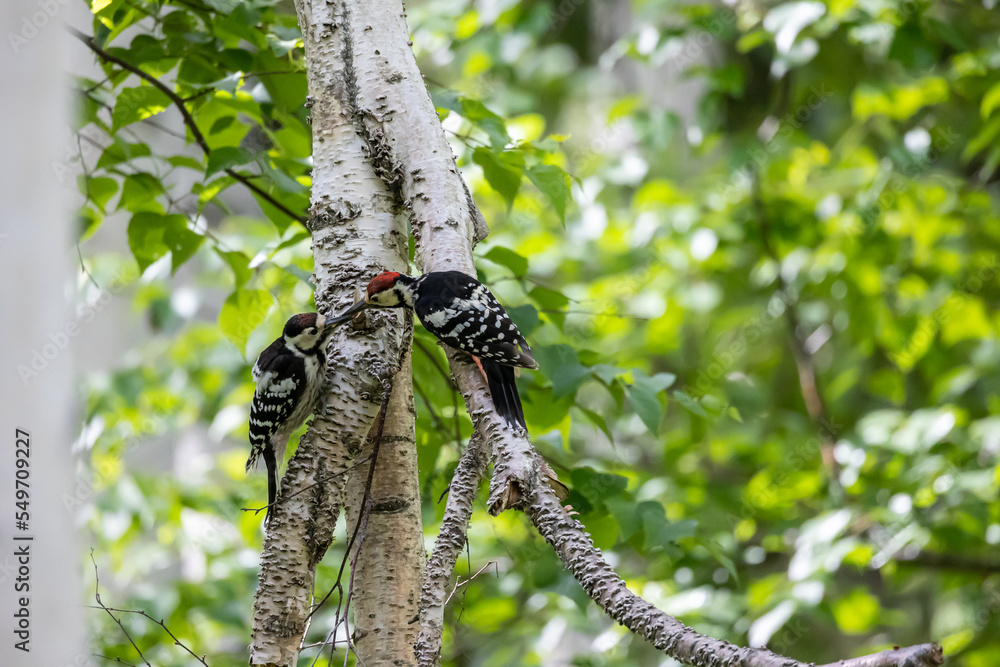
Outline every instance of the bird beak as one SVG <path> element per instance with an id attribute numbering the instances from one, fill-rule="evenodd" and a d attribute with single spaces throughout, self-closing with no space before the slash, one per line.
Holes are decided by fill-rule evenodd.
<path id="1" fill-rule="evenodd" d="M 355 314 L 371 307 L 371 306 L 366 300 L 361 300 L 353 305 L 340 315 L 327 320 L 327 326 L 335 326 L 351 320 Z"/>
<path id="2" fill-rule="evenodd" d="M 317 313 L 317 320 L 316 324 L 319 331 L 322 331 L 326 326 L 328 322 L 325 317 L 321 314 Z"/>

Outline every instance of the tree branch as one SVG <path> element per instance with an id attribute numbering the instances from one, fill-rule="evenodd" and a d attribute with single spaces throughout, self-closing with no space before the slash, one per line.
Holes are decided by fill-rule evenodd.
<path id="1" fill-rule="evenodd" d="M 93 53 L 103 60 L 114 64 L 144 80 L 163 93 L 179 111 L 195 142 L 207 156 L 211 155 L 211 148 L 186 105 L 186 101 L 165 84 L 140 68 L 112 54 L 98 46 L 93 38 L 72 27 L 66 26 L 70 33 L 89 48 Z M 230 168 L 223 172 L 241 183 L 271 205 L 292 219 L 306 226 L 306 218 L 295 213 L 245 176 Z"/>
<path id="2" fill-rule="evenodd" d="M 460 458 L 451 481 L 442 524 L 426 567 L 419 605 L 420 632 L 415 647 L 417 662 L 420 667 L 434 667 L 439 661 L 441 648 L 446 591 L 458 558 L 467 542 L 467 530 L 472 513 L 475 494 L 486 471 L 488 460 L 486 445 L 479 433 L 474 432 L 467 447 Z"/>
<path id="3" fill-rule="evenodd" d="M 553 494 L 545 487 L 537 487 L 531 492 L 525 513 L 587 593 L 609 616 L 678 661 L 699 667 L 813 667 L 761 648 L 738 647 L 730 643 L 701 635 L 628 590 L 624 582 L 607 563 L 580 524 L 565 512 Z M 938 644 L 924 644 L 834 663 L 825 667 L 930 667 L 943 664 L 942 652 Z"/>

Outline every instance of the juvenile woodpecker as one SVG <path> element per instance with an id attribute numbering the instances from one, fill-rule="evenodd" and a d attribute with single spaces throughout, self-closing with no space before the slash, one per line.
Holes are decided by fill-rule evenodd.
<path id="1" fill-rule="evenodd" d="M 447 345 L 468 352 L 479 367 L 487 382 L 497 412 L 509 423 L 525 427 L 525 420 L 515 381 L 515 367 L 534 369 L 539 368 L 525 340 L 500 304 L 483 284 L 459 271 L 427 273 L 416 278 L 395 272 L 384 272 L 370 281 L 365 298 L 332 321 L 338 324 L 351 318 L 356 313 L 367 308 L 390 308 L 405 307 L 413 309 L 425 328 Z"/>
<path id="2" fill-rule="evenodd" d="M 325 353 L 327 342 L 335 327 L 335 323 L 316 313 L 302 313 L 292 316 L 286 323 L 282 335 L 267 347 L 259 356 L 253 368 L 252 375 L 257 387 L 252 401 L 249 423 L 251 450 L 246 466 L 247 473 L 263 458 L 268 473 L 268 508 L 272 508 L 277 492 L 277 466 L 283 459 L 288 439 L 313 411 L 321 391 L 325 369 Z"/>

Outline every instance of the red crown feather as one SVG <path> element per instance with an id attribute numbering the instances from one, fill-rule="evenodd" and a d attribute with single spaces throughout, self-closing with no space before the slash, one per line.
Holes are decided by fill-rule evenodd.
<path id="1" fill-rule="evenodd" d="M 398 272 L 391 272 L 387 271 L 380 274 L 371 280 L 367 287 L 367 295 L 370 297 L 376 294 L 392 288 L 396 283 L 400 275 Z"/>

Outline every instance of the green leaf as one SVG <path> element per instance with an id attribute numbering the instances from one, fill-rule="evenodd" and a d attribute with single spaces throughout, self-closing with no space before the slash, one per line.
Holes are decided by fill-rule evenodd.
<path id="1" fill-rule="evenodd" d="M 269 292 L 262 290 L 250 290 L 238 289 L 225 300 L 220 312 L 218 320 L 219 328 L 239 350 L 241 354 L 245 354 L 246 344 L 252 332 L 264 322 L 274 302 L 273 296 Z"/>
<path id="2" fill-rule="evenodd" d="M 157 88 L 148 85 L 131 88 L 124 88 L 118 94 L 112 115 L 112 130 L 116 131 L 123 127 L 158 114 L 165 110 L 171 103 L 166 94 Z"/>
<path id="3" fill-rule="evenodd" d="M 203 241 L 203 237 L 188 229 L 186 217 L 179 214 L 167 215 L 150 211 L 144 211 L 135 214 L 129 222 L 127 234 L 130 248 L 142 271 L 169 252 L 172 259 L 172 274 L 195 253 Z"/>
<path id="4" fill-rule="evenodd" d="M 590 374 L 589 368 L 580 364 L 577 353 L 572 347 L 562 344 L 549 346 L 544 346 L 535 350 L 535 355 L 539 362 L 541 370 L 552 383 L 553 398 L 557 399 L 574 393 Z"/>
<path id="5" fill-rule="evenodd" d="M 528 296 L 540 306 L 539 310 L 544 311 L 547 318 L 561 329 L 566 319 L 565 310 L 569 303 L 569 298 L 557 291 L 541 286 L 536 286 L 529 291 Z"/>
<path id="6" fill-rule="evenodd" d="M 244 285 L 252 275 L 252 271 L 249 267 L 250 258 L 241 252 L 235 251 L 224 251 L 216 248 L 217 253 L 229 266 L 234 273 L 235 287 L 238 289 Z"/>
<path id="7" fill-rule="evenodd" d="M 664 508 L 659 502 L 651 501 L 643 501 L 635 509 L 636 513 L 640 516 L 645 536 L 644 545 L 645 549 L 664 546 L 675 541 L 694 535 L 698 522 L 694 520 L 687 520 L 670 523 L 666 517 Z"/>
<path id="8" fill-rule="evenodd" d="M 566 205 L 570 194 L 570 183 L 568 174 L 561 168 L 555 165 L 541 164 L 530 168 L 526 173 L 528 178 L 551 202 L 561 222 L 565 224 Z"/>
<path id="9" fill-rule="evenodd" d="M 473 161 L 481 167 L 486 181 L 505 201 L 509 210 L 519 190 L 524 169 L 524 155 L 519 151 L 506 151 L 498 155 L 487 148 L 479 147 L 473 151 Z"/>
<path id="10" fill-rule="evenodd" d="M 204 168 L 203 162 L 199 159 L 183 155 L 178 155 L 167 158 L 168 163 L 175 167 L 183 167 L 195 170 L 200 171 Z"/>
<path id="11" fill-rule="evenodd" d="M 626 490 L 628 483 L 627 478 L 623 476 L 599 472 L 589 467 L 581 467 L 572 469 L 571 476 L 573 490 L 582 495 L 593 507 L 602 507 L 608 498 L 619 495 Z"/>
<path id="12" fill-rule="evenodd" d="M 651 377 L 639 374 L 633 371 L 633 375 L 635 379 L 635 383 L 643 385 L 655 392 L 661 392 L 673 385 L 676 380 L 676 375 L 664 372 L 658 373 Z"/>
<path id="13" fill-rule="evenodd" d="M 609 385 L 614 382 L 617 377 L 625 372 L 624 370 L 618 367 L 607 364 L 597 364 L 590 367 L 590 372 L 604 384 Z"/>
<path id="14" fill-rule="evenodd" d="M 507 312 L 523 336 L 528 336 L 536 329 L 539 323 L 539 313 L 530 303 L 517 306 L 505 308 Z"/>
<path id="15" fill-rule="evenodd" d="M 496 246 L 484 255 L 485 259 L 510 269 L 516 277 L 521 277 L 526 274 L 528 267 L 528 260 L 516 252 L 504 247 Z"/>
<path id="16" fill-rule="evenodd" d="M 707 419 L 709 416 L 701 404 L 685 392 L 678 390 L 673 392 L 673 397 L 688 411 L 697 416 Z"/>
<path id="17" fill-rule="evenodd" d="M 489 110 L 480 100 L 462 97 L 449 107 L 463 116 L 468 121 L 482 130 L 488 135 L 491 145 L 495 151 L 500 151 L 512 141 L 506 129 L 504 118 Z"/>
<path id="18" fill-rule="evenodd" d="M 589 367 L 578 364 L 569 363 L 557 367 L 553 371 L 545 373 L 552 380 L 553 390 L 553 397 L 557 399 L 569 395 L 574 394 L 579 387 L 583 384 L 590 375 Z"/>
<path id="19" fill-rule="evenodd" d="M 212 150 L 209 155 L 205 172 L 206 177 L 210 176 L 218 172 L 226 170 L 253 161 L 253 155 L 248 151 L 242 148 L 236 147 L 220 147 Z"/>
<path id="20" fill-rule="evenodd" d="M 93 177 L 86 180 L 86 189 L 87 195 L 91 202 L 100 210 L 105 210 L 110 199 L 118 190 L 118 184 L 115 179 L 108 177 Z"/>
<path id="21" fill-rule="evenodd" d="M 98 169 L 110 167 L 120 163 L 151 155 L 151 151 L 148 145 L 144 143 L 131 143 L 115 139 L 117 140 L 104 150 L 96 165 Z"/>
<path id="22" fill-rule="evenodd" d="M 161 181 L 151 174 L 143 172 L 128 175 L 123 182 L 121 195 L 118 202 L 118 210 L 124 209 L 134 213 L 140 211 L 151 211 L 162 212 L 163 208 L 156 198 L 165 192 Z"/>
<path id="23" fill-rule="evenodd" d="M 647 384 L 637 382 L 627 387 L 628 396 L 634 410 L 653 435 L 658 435 L 660 422 L 663 415 L 663 408 L 656 392 Z"/>
<path id="24" fill-rule="evenodd" d="M 604 498 L 604 504 L 620 526 L 621 538 L 624 541 L 628 541 L 643 528 L 643 523 L 642 518 L 637 509 L 637 503 L 633 500 L 623 496 Z"/>
<path id="25" fill-rule="evenodd" d="M 991 115 L 994 110 L 1000 105 L 1000 82 L 998 82 L 989 89 L 984 96 L 981 103 L 981 118 L 984 120 Z"/>

